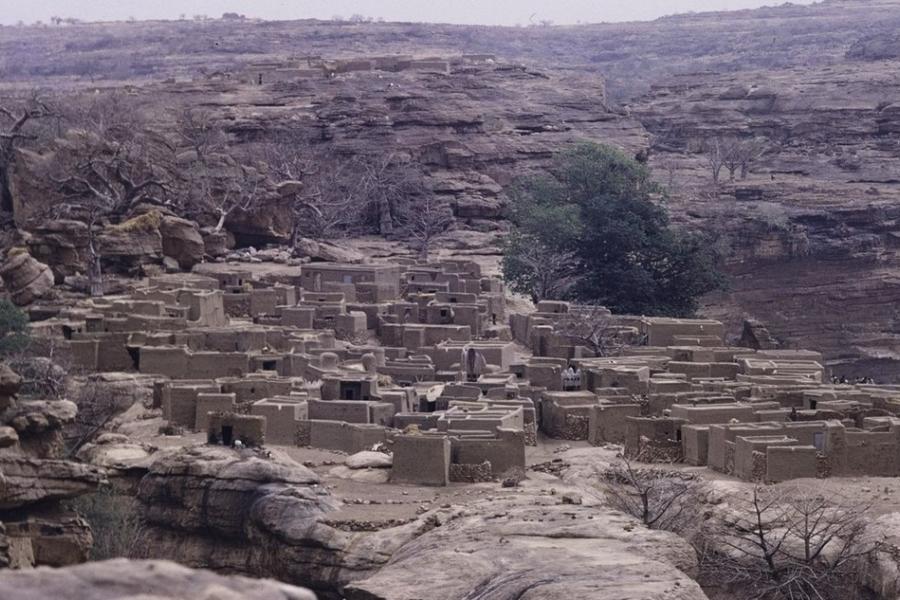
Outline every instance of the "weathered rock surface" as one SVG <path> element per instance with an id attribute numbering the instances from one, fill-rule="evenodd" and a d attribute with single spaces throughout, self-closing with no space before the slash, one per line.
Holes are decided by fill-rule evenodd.
<path id="1" fill-rule="evenodd" d="M 496 497 L 428 513 L 405 525 L 366 533 L 341 531 L 324 523 L 339 507 L 311 472 L 274 451 L 271 458 L 247 450 L 239 452 L 221 447 L 195 447 L 161 453 L 140 484 L 138 496 L 148 525 L 135 549 L 141 557 L 167 557 L 187 564 L 258 576 L 270 577 L 311 587 L 324 597 L 405 600 L 424 598 L 464 600 L 476 589 L 483 599 L 572 597 L 700 600 L 706 597 L 687 576 L 696 570 L 695 554 L 688 544 L 671 534 L 646 530 L 626 516 L 595 506 L 562 504 L 560 498 L 541 487 L 498 492 Z"/>
<path id="2" fill-rule="evenodd" d="M 568 598 L 615 599 L 660 599 L 697 600 L 706 598 L 698 585 L 684 574 L 696 571 L 696 556 L 689 544 L 672 534 L 647 530 L 637 526 L 631 518 L 607 509 L 563 504 L 555 497 L 538 497 L 528 494 L 511 494 L 459 509 L 444 523 L 406 545 L 373 577 L 349 585 L 345 592 L 350 600 L 408 600 L 414 598 L 428 598 L 438 600 L 463 600 L 475 594 L 485 600 Z"/>
<path id="3" fill-rule="evenodd" d="M 0 277 L 3 281 L 5 287 L 10 293 L 11 301 L 20 306 L 24 306 L 48 295 L 54 287 L 54 276 L 49 266 L 36 260 L 27 252 L 22 251 L 9 256 L 0 268 Z"/>
<path id="4" fill-rule="evenodd" d="M 0 597 L 21 600 L 122 600 L 126 599 L 161 600 L 235 599 L 250 600 L 315 600 L 315 595 L 305 589 L 273 581 L 219 575 L 209 571 L 195 570 L 167 561 L 134 561 L 120 559 L 102 562 L 98 562 L 62 569 L 38 569 L 20 572 L 0 571 Z"/>
<path id="5" fill-rule="evenodd" d="M 96 489 L 99 484 L 105 480 L 105 476 L 98 467 L 60 460 L 43 460 L 24 457 L 2 456 L 0 460 L 0 468 L 4 481 L 0 495 L 0 511 L 23 507 L 41 502 L 73 498 Z"/>
<path id="6" fill-rule="evenodd" d="M 84 519 L 62 507 L 59 502 L 95 491 L 106 480 L 105 473 L 95 466 L 59 459 L 63 452 L 62 428 L 74 420 L 77 412 L 76 404 L 68 401 L 51 401 L 16 398 L 23 380 L 4 364 L 0 364 L 0 406 L 6 410 L 0 414 L 0 564 L 19 568 L 37 565 L 64 566 L 87 560 L 93 541 L 91 529 Z"/>
<path id="7" fill-rule="evenodd" d="M 204 240 L 195 222 L 172 216 L 166 215 L 161 218 L 159 229 L 162 240 L 162 251 L 165 256 L 175 259 L 182 269 L 189 270 L 196 264 L 202 261 L 206 250 Z"/>
<path id="8" fill-rule="evenodd" d="M 91 443 L 86 444 L 80 448 L 76 456 L 83 462 L 104 468 L 120 471 L 147 471 L 152 463 L 154 453 L 156 449 L 146 444 L 131 441 L 127 435 L 106 433 L 99 436 Z"/>
<path id="9" fill-rule="evenodd" d="M 900 374 L 900 339 L 894 329 L 894 305 L 900 298 L 900 257 L 896 240 L 900 195 L 896 174 L 897 150 L 891 133 L 900 129 L 900 116 L 887 100 L 900 91 L 900 80 L 894 65 L 864 62 L 830 67 L 687 75 L 658 85 L 631 108 L 649 130 L 661 140 L 651 160 L 664 180 L 667 167 L 674 167 L 674 191 L 670 204 L 675 220 L 692 229 L 710 231 L 724 255 L 731 285 L 727 291 L 708 297 L 707 315 L 724 320 L 736 334 L 747 317 L 762 321 L 777 339 L 822 350 L 838 374 L 871 376 L 888 381 Z M 766 153 L 752 163 L 746 178 L 730 181 L 723 170 L 721 190 L 714 194 L 707 158 L 697 150 L 699 141 L 716 135 L 754 137 L 763 142 Z"/>
<path id="10" fill-rule="evenodd" d="M 345 465 L 351 469 L 382 468 L 389 468 L 393 465 L 392 456 L 381 452 L 363 451 L 349 456 L 345 461 Z"/>
<path id="11" fill-rule="evenodd" d="M 334 262 L 357 263 L 363 262 L 365 258 L 362 254 L 348 247 L 342 247 L 329 242 L 312 240 L 308 238 L 300 238 L 295 249 L 296 255 L 318 261 Z"/>

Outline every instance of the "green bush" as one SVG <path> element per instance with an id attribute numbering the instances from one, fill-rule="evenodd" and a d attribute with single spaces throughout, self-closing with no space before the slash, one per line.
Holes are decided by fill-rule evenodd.
<path id="1" fill-rule="evenodd" d="M 23 351 L 29 347 L 30 337 L 28 329 L 29 319 L 27 315 L 10 301 L 5 299 L 0 301 L 0 357 L 5 358 Z"/>
<path id="2" fill-rule="evenodd" d="M 724 279 L 716 267 L 718 258 L 710 241 L 701 236 L 671 229 L 667 212 L 661 202 L 662 190 L 651 180 L 648 168 L 614 148 L 596 144 L 582 144 L 560 155 L 551 173 L 518 182 L 511 191 L 510 219 L 514 227 L 505 246 L 503 269 L 506 280 L 514 291 L 531 295 L 536 300 L 547 298 L 549 289 L 556 298 L 603 305 L 618 313 L 689 316 L 697 310 L 699 296 L 724 286 Z M 547 285 L 547 279 L 565 281 L 565 285 Z"/>

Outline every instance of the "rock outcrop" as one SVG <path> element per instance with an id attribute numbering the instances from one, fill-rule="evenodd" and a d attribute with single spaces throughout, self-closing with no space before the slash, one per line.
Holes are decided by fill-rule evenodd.
<path id="1" fill-rule="evenodd" d="M 175 259 L 182 269 L 189 270 L 197 263 L 202 262 L 205 252 L 205 242 L 195 222 L 165 214 L 161 219 L 159 229 L 162 240 L 162 251 L 165 256 Z"/>
<path id="2" fill-rule="evenodd" d="M 346 597 L 360 600 L 430 598 L 438 600 L 465 600 L 476 589 L 483 599 L 567 597 L 621 598 L 624 591 L 644 599 L 702 600 L 706 597 L 688 575 L 697 571 L 696 556 L 688 544 L 672 534 L 647 530 L 630 518 L 599 506 L 563 504 L 562 498 L 539 485 L 511 490 L 499 488 L 496 496 L 459 507 L 450 506 L 430 512 L 405 525 L 369 532 L 346 532 L 324 522 L 341 507 L 321 485 L 314 473 L 276 452 L 198 446 L 174 451 L 161 451 L 139 486 L 138 496 L 147 525 L 135 547 L 141 558 L 167 557 L 191 566 L 203 565 L 217 570 L 278 579 L 312 588 L 324 598 Z"/>
<path id="3" fill-rule="evenodd" d="M 349 585 L 345 593 L 350 600 L 407 600 L 411 598 L 432 598 L 436 600 L 461 600 L 472 597 L 474 590 L 483 600 L 563 598 L 619 599 L 623 598 L 697 600 L 706 598 L 698 585 L 684 574 L 696 572 L 696 557 L 690 545 L 672 534 L 638 528 L 631 518 L 607 509 L 561 503 L 560 497 L 526 494 L 509 494 L 480 503 L 469 504 L 447 517 L 446 522 L 406 545 L 372 577 Z"/>
<path id="4" fill-rule="evenodd" d="M 195 570 L 168 561 L 134 561 L 119 559 L 103 562 L 95 562 L 63 569 L 38 569 L 20 572 L 0 572 L 0 597 L 21 600 L 122 600 L 128 598 L 141 598 L 157 600 L 186 600 L 239 598 L 243 600 L 315 600 L 315 595 L 308 590 L 274 581 L 219 575 L 209 571 Z"/>
<path id="5" fill-rule="evenodd" d="M 17 305 L 24 306 L 48 295 L 52 290 L 55 282 L 53 273 L 48 265 L 38 261 L 27 252 L 21 250 L 10 254 L 0 268 L 0 276 L 6 289 L 9 291 L 11 300 Z"/>
<path id="6" fill-rule="evenodd" d="M 105 473 L 95 466 L 62 459 L 64 449 L 61 429 L 75 419 L 77 408 L 72 402 L 21 399 L 16 397 L 22 380 L 5 365 L 0 365 L 0 564 L 16 567 L 39 565 L 62 566 L 81 562 L 87 559 L 93 540 L 90 527 L 81 517 L 61 506 L 60 502 L 94 491 L 106 480 Z"/>

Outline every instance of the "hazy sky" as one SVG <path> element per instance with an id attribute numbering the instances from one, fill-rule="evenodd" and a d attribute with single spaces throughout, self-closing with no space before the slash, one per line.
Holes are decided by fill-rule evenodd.
<path id="1" fill-rule="evenodd" d="M 238 12 L 250 16 L 270 19 L 327 18 L 337 15 L 347 17 L 358 14 L 394 21 L 417 21 L 511 25 L 550 20 L 562 24 L 581 22 L 644 20 L 678 12 L 750 8 L 781 3 L 781 0 L 644 0 L 0 0 L 0 24 L 14 24 L 20 20 L 29 23 L 39 20 L 48 21 L 51 16 L 74 17 L 84 20 L 123 20 L 133 17 L 139 19 L 178 18 L 180 14 L 219 16 L 224 12 Z M 794 0 L 794 3 L 810 4 L 813 0 Z"/>

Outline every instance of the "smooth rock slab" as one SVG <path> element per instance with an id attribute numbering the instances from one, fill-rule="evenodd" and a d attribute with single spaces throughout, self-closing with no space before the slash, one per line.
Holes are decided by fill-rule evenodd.
<path id="1" fill-rule="evenodd" d="M 308 590 L 270 580 L 256 580 L 240 577 L 219 575 L 209 571 L 195 570 L 166 561 L 134 561 L 119 559 L 110 561 L 92 563 L 61 569 L 42 568 L 26 571 L 0 571 L 0 598 L 23 600 L 124 600 L 129 598 L 147 600 L 316 600 L 315 595 Z"/>

